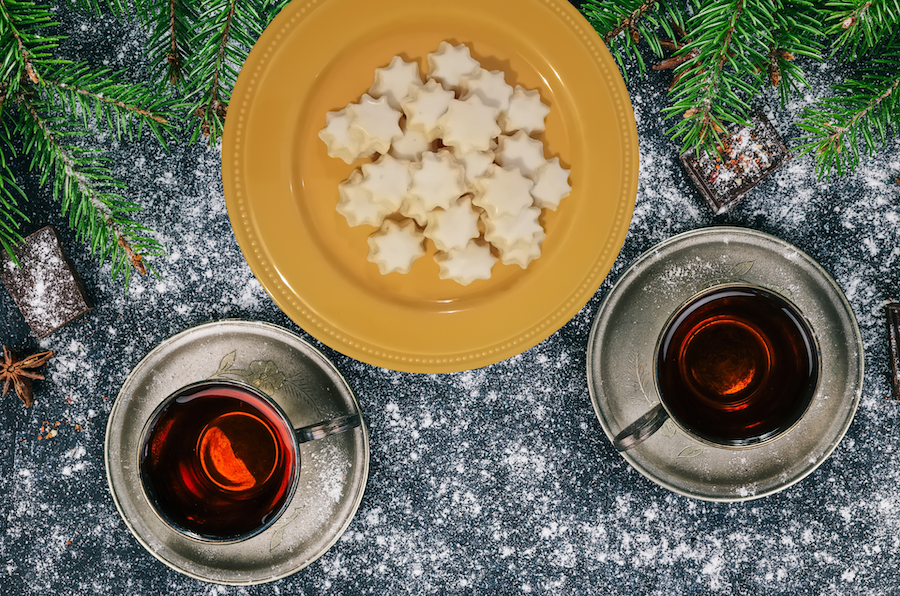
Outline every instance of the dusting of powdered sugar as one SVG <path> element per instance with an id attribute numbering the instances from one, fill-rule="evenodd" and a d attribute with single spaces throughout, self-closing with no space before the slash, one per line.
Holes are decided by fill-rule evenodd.
<path id="1" fill-rule="evenodd" d="M 726 215 L 713 216 L 677 160 L 680 146 L 665 135 L 672 122 L 662 117 L 671 72 L 630 72 L 627 84 L 639 126 L 640 178 L 634 215 L 622 251 L 599 291 L 562 329 L 523 354 L 475 371 L 437 375 L 404 374 L 356 362 L 314 341 L 279 311 L 248 268 L 231 230 L 221 184 L 220 149 L 173 140 L 167 153 L 154 141 L 104 138 L 114 171 L 131 185 L 127 197 L 146 207 L 137 217 L 165 245 L 169 257 L 151 261 L 162 277 L 134 276 L 128 292 L 77 242 L 47 191 L 29 186 L 30 201 L 22 206 L 36 226 L 54 224 L 96 308 L 42 340 L 35 340 L 6 293 L 0 296 L 0 338 L 22 353 L 53 349 L 45 381 L 35 381 L 35 404 L 28 410 L 8 394 L 0 411 L 0 531 L 4 594 L 167 594 L 190 595 L 335 594 L 591 594 L 636 595 L 794 594 L 879 596 L 895 590 L 894 568 L 900 556 L 900 413 L 889 395 L 884 303 L 900 298 L 900 184 L 900 142 L 894 139 L 853 176 L 818 181 L 812 157 L 795 155 Z M 762 499 L 730 504 L 702 502 L 672 493 L 638 474 L 613 448 L 593 412 L 586 375 L 587 344 L 598 305 L 622 271 L 644 251 L 679 232 L 720 224 L 750 227 L 781 237 L 819 261 L 845 292 L 859 323 L 867 361 L 861 406 L 843 441 L 819 469 L 793 487 Z M 159 342 L 195 324 L 230 317 L 269 321 L 301 334 L 333 361 L 358 398 L 368 427 L 370 456 L 365 495 L 344 534 L 323 556 L 292 576 L 261 586 L 216 586 L 181 575 L 151 556 L 127 529 L 107 489 L 103 447 L 110 408 L 127 373 Z M 72 39 L 63 44 L 61 57 L 90 59 L 141 79 L 147 40 L 140 27 L 85 15 L 73 19 L 63 7 L 58 13 Z M 804 133 L 794 124 L 803 108 L 825 96 L 841 68 L 804 64 L 812 86 L 782 109 L 774 92 L 766 92 L 759 104 L 790 147 Z M 320 491 L 318 516 L 332 516 L 345 496 L 342 480 L 353 471 L 323 446 L 309 461 Z M 666 269 L 666 283 L 675 285 L 691 275 L 728 270 L 723 262 Z"/>

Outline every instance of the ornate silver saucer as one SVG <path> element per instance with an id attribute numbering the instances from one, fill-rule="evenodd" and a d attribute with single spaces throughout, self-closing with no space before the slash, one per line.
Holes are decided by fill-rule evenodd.
<path id="1" fill-rule="evenodd" d="M 113 499 L 128 528 L 148 551 L 165 564 L 186 575 L 209 582 L 237 585 L 255 584 L 279 579 L 305 567 L 327 551 L 346 529 L 359 506 L 368 476 L 369 448 L 366 427 L 301 445 L 301 470 L 297 492 L 283 516 L 274 525 L 253 538 L 233 544 L 202 543 L 183 536 L 166 526 L 158 517 L 142 493 L 138 473 L 139 442 L 142 429 L 157 405 L 167 396 L 188 383 L 210 378 L 236 379 L 253 385 L 273 397 L 297 427 L 360 411 L 357 400 L 338 371 L 320 352 L 287 330 L 262 322 L 228 320 L 204 324 L 184 331 L 160 343 L 133 369 L 121 389 L 109 417 L 105 447 L 107 477 Z"/>
<path id="2" fill-rule="evenodd" d="M 806 253 L 774 236 L 743 228 L 715 227 L 690 231 L 666 240 L 643 254 L 624 272 L 600 305 L 589 339 L 587 365 L 590 394 L 597 417 L 610 440 L 659 400 L 652 381 L 657 339 L 670 314 L 686 300 L 704 289 L 727 281 L 744 282 L 768 288 L 789 298 L 806 317 L 819 341 L 822 365 L 819 389 L 809 410 L 800 422 L 778 440 L 755 448 L 731 450 L 706 446 L 686 437 L 670 420 L 646 442 L 621 454 L 636 470 L 659 485 L 682 495 L 709 501 L 742 501 L 766 496 L 794 484 L 815 470 L 832 452 L 845 433 L 855 413 L 862 392 L 863 348 L 858 325 L 849 303 L 832 277 Z"/>

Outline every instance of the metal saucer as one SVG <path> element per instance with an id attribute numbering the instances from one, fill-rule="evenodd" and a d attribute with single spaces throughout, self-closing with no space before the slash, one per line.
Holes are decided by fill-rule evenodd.
<path id="1" fill-rule="evenodd" d="M 365 426 L 344 433 L 301 445 L 301 471 L 297 491 L 283 516 L 271 527 L 249 540 L 228 544 L 202 543 L 178 534 L 160 520 L 142 493 L 138 473 L 139 442 L 142 429 L 159 402 L 185 384 L 209 378 L 237 379 L 252 384 L 274 398 L 297 428 L 329 418 L 360 412 L 359 403 L 340 374 L 320 352 L 289 331 L 264 322 L 229 320 L 192 327 L 160 343 L 133 370 L 122 386 L 109 417 L 105 445 L 106 475 L 116 507 L 133 535 L 155 557 L 180 573 L 208 582 L 236 585 L 258 584 L 282 578 L 304 568 L 326 552 L 346 529 L 359 506 L 368 476 L 369 454 L 368 435 Z"/>
<path id="2" fill-rule="evenodd" d="M 750 449 L 732 450 L 711 447 L 688 438 L 669 420 L 652 438 L 621 455 L 644 476 L 669 490 L 686 496 L 709 501 L 741 501 L 767 496 L 794 484 L 815 470 L 834 450 L 852 421 L 862 392 L 863 366 L 863 345 L 856 319 L 843 293 L 828 273 L 810 257 L 784 240 L 757 231 L 732 227 L 713 227 L 686 232 L 669 239 L 647 251 L 628 267 L 602 302 L 594 322 L 588 344 L 587 369 L 590 394 L 597 417 L 610 441 L 626 426 L 646 412 L 659 399 L 652 381 L 657 339 L 670 314 L 687 299 L 707 287 L 730 281 L 754 284 L 782 294 L 801 310 L 819 340 L 822 366 L 818 391 L 805 417 L 779 440 Z"/>

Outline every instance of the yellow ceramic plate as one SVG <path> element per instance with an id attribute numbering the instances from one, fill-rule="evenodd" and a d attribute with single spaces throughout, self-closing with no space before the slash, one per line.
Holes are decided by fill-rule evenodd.
<path id="1" fill-rule="evenodd" d="M 242 69 L 229 106 L 222 155 L 225 198 L 237 240 L 255 275 L 284 312 L 311 335 L 340 352 L 378 366 L 412 372 L 448 372 L 474 368 L 501 361 L 535 345 L 566 323 L 593 295 L 612 266 L 627 232 L 636 197 L 638 162 L 636 126 L 628 95 L 614 62 L 594 30 L 566 0 L 454 0 L 446 2 L 408 0 L 295 0 L 266 28 Z M 367 259 L 369 226 L 351 228 L 335 210 L 339 184 L 355 167 L 329 157 L 317 133 L 325 124 L 325 112 L 342 108 L 368 90 L 376 68 L 386 66 L 394 55 L 418 62 L 424 74 L 427 56 L 444 40 L 467 44 L 485 68 L 504 70 L 508 82 L 537 90 L 551 109 L 542 138 L 547 157 L 557 156 L 570 171 L 573 191 L 556 212 L 545 211 L 542 219 L 547 235 L 540 258 L 525 269 L 497 264 L 490 279 L 464 286 L 438 277 L 439 267 L 432 260 L 433 247 L 408 273 L 383 276 Z"/>

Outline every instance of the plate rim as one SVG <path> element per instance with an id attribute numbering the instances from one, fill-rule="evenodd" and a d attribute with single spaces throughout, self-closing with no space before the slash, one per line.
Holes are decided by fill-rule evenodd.
<path id="1" fill-rule="evenodd" d="M 360 426 L 364 456 L 360 463 L 362 468 L 360 482 L 349 513 L 330 541 L 316 555 L 302 560 L 298 566 L 280 574 L 258 579 L 231 581 L 205 576 L 183 568 L 156 552 L 143 535 L 139 533 L 123 509 L 119 495 L 114 488 L 113 473 L 109 450 L 114 431 L 111 423 L 122 402 L 121 397 L 134 382 L 134 375 L 162 352 L 172 343 L 205 328 L 229 324 L 250 328 L 257 327 L 286 336 L 305 345 L 341 382 L 359 413 L 363 413 L 359 401 L 344 377 L 331 361 L 314 346 L 298 335 L 283 327 L 269 322 L 234 318 L 228 318 L 198 323 L 163 339 L 132 367 L 122 384 L 107 418 L 107 426 L 104 438 L 104 464 L 108 489 L 119 515 L 131 534 L 148 553 L 171 569 L 188 577 L 213 584 L 243 586 L 263 584 L 285 578 L 304 569 L 328 552 L 346 531 L 358 511 L 367 487 L 371 455 L 368 434 L 368 428 L 363 415 L 363 422 Z"/>
<path id="2" fill-rule="evenodd" d="M 777 484 L 770 489 L 745 495 L 725 496 L 703 495 L 683 489 L 656 476 L 634 459 L 628 451 L 618 452 L 631 467 L 652 482 L 676 494 L 703 501 L 728 503 L 750 501 L 769 496 L 795 485 L 820 467 L 831 455 L 843 439 L 855 417 L 862 395 L 865 367 L 864 345 L 857 318 L 843 290 L 830 274 L 819 262 L 797 246 L 771 234 L 750 228 L 735 226 L 718 226 L 712 225 L 685 231 L 670 237 L 652 246 L 643 252 L 624 269 L 603 298 L 594 317 L 589 335 L 586 353 L 586 371 L 589 394 L 596 417 L 611 445 L 615 436 L 601 412 L 598 391 L 594 384 L 593 364 L 597 348 L 598 328 L 609 301 L 630 279 L 638 267 L 658 253 L 672 245 L 687 241 L 699 236 L 725 234 L 757 238 L 774 243 L 797 253 L 820 277 L 836 291 L 840 306 L 848 315 L 848 322 L 856 340 L 851 344 L 856 348 L 857 360 L 855 371 L 857 383 L 853 392 L 848 391 L 842 397 L 845 401 L 852 392 L 845 420 L 815 463 L 790 480 Z M 847 371 L 854 371 L 854 366 L 848 366 Z"/>
<path id="3" fill-rule="evenodd" d="M 608 237 L 569 294 L 554 299 L 554 306 L 519 330 L 514 337 L 503 337 L 457 351 L 424 355 L 410 344 L 401 348 L 378 345 L 357 337 L 320 316 L 282 279 L 260 247 L 266 245 L 248 216 L 249 191 L 245 193 L 247 175 L 241 170 L 241 160 L 245 151 L 244 112 L 257 94 L 257 74 L 265 72 L 266 65 L 277 52 L 281 38 L 285 37 L 320 5 L 343 0 L 306 0 L 289 4 L 263 33 L 244 64 L 232 95 L 232 117 L 226 120 L 222 155 L 223 187 L 230 219 L 239 245 L 253 273 L 278 307 L 307 332 L 324 344 L 362 362 L 404 372 L 433 373 L 464 371 L 500 362 L 538 344 L 564 325 L 588 303 L 609 273 L 626 237 L 637 196 L 639 163 L 639 151 L 635 117 L 623 78 L 613 58 L 599 36 L 576 8 L 567 0 L 529 0 L 535 6 L 543 6 L 555 11 L 572 35 L 592 56 L 592 64 L 597 67 L 597 80 L 602 81 L 614 104 L 619 141 L 622 145 L 622 179 L 615 193 L 616 209 L 610 219 L 614 221 Z"/>

